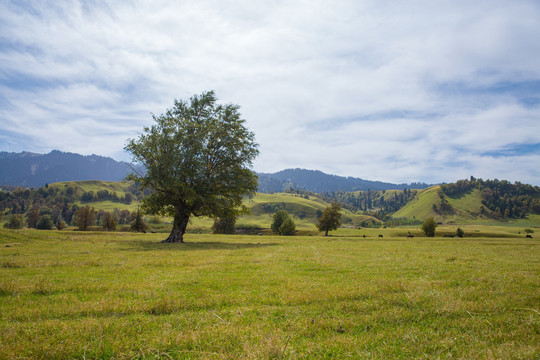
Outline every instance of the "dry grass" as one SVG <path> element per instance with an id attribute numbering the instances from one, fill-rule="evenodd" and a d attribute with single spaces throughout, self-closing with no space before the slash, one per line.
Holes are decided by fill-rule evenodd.
<path id="1" fill-rule="evenodd" d="M 160 244 L 163 234 L 145 234 L 14 231 L 0 230 L 0 358 L 95 359 L 235 359 L 358 358 L 373 359 L 406 358 L 453 359 L 534 359 L 540 357 L 540 241 L 520 238 L 426 239 L 407 240 L 394 234 L 398 230 L 385 229 L 385 238 L 381 240 L 346 237 L 292 237 L 188 235 L 186 244 Z"/>

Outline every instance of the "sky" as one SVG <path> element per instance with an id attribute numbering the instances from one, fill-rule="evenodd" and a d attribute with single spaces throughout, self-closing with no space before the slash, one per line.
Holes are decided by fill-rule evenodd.
<path id="1" fill-rule="evenodd" d="M 0 0 L 0 151 L 48 153 L 52 150 L 109 156 L 119 160 L 131 160 L 123 149 L 128 139 L 137 137 L 153 122 L 151 114 L 159 115 L 173 106 L 175 99 L 184 99 L 214 89 L 220 102 L 237 104 L 249 130 L 253 131 L 261 153 L 252 166 L 257 172 L 274 172 L 289 168 L 314 169 L 337 175 L 398 183 L 407 182 L 441 183 L 467 178 L 502 179 L 540 185 L 540 1 L 536 0 L 442 0 L 396 1 L 376 0 L 244 1 L 240 0 L 192 1 L 87 1 L 65 0 L 46 1 Z"/>

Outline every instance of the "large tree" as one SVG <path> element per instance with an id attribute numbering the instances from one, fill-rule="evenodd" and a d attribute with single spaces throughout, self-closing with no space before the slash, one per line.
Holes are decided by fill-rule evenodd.
<path id="1" fill-rule="evenodd" d="M 239 111 L 239 106 L 232 104 L 218 104 L 213 90 L 191 97 L 189 101 L 175 101 L 173 107 L 160 116 L 152 116 L 156 124 L 144 128 L 144 133 L 137 139 L 129 139 L 125 149 L 132 154 L 134 161 L 143 165 L 146 173 L 133 173 L 126 178 L 135 181 L 144 189 L 151 189 L 151 194 L 143 199 L 143 209 L 146 213 L 173 216 L 173 227 L 169 237 L 163 242 L 183 242 L 183 236 L 191 216 L 221 217 L 234 211 L 238 212 L 246 209 L 242 204 L 242 197 L 256 192 L 258 183 L 256 174 L 251 170 L 252 162 L 258 154 L 257 145 L 254 140 L 254 134 L 247 129 Z"/>

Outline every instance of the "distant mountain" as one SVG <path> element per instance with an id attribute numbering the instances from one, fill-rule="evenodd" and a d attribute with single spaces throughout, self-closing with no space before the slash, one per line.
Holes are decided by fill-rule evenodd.
<path id="1" fill-rule="evenodd" d="M 375 181 L 364 180 L 359 178 L 330 175 L 317 170 L 293 169 L 288 169 L 275 173 L 271 174 L 259 173 L 259 191 L 269 193 L 282 191 L 290 188 L 295 189 L 299 189 L 317 193 L 342 191 L 347 192 L 356 191 L 379 190 L 423 189 L 432 186 L 424 183 L 396 184 Z"/>
<path id="2" fill-rule="evenodd" d="M 38 187 L 55 182 L 92 180 L 111 181 L 121 181 L 131 171 L 130 164 L 123 162 L 119 162 L 111 158 L 96 155 L 84 156 L 79 154 L 62 152 L 54 150 L 47 154 L 40 154 L 28 152 L 16 153 L 0 152 L 0 185 L 5 185 L 29 187 Z M 344 191 L 375 190 L 422 189 L 427 188 L 428 184 L 419 183 L 407 184 L 395 184 L 326 174 L 320 171 L 300 169 L 288 169 L 272 174 L 259 173 L 259 192 L 270 193 L 283 191 L 290 188 L 311 191 L 316 193 Z"/>
<path id="3" fill-rule="evenodd" d="M 0 185 L 8 185 L 28 187 L 38 187 L 43 186 L 48 183 L 52 183 L 62 181 L 93 180 L 114 181 L 121 181 L 130 171 L 129 163 L 123 162 L 118 162 L 111 158 L 95 155 L 85 156 L 72 153 L 67 153 L 54 150 L 47 154 L 39 154 L 27 152 L 17 153 L 0 152 Z"/>

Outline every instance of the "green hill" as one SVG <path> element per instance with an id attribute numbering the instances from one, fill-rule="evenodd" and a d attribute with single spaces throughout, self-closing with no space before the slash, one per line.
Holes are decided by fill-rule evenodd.
<path id="1" fill-rule="evenodd" d="M 71 186 L 77 193 L 81 194 L 84 192 L 88 192 L 93 191 L 95 194 L 99 191 L 106 190 L 110 192 L 116 192 L 120 195 L 125 196 L 125 192 L 130 192 L 133 187 L 133 183 L 129 182 L 103 181 L 95 180 L 91 180 L 87 181 L 77 181 L 59 182 L 47 185 L 50 189 L 55 188 L 61 191 L 65 191 Z"/>
<path id="2" fill-rule="evenodd" d="M 523 218 L 517 219 L 506 219 L 497 217 L 495 213 L 482 204 L 482 191 L 476 187 L 457 195 L 449 196 L 442 191 L 441 186 L 435 186 L 419 192 L 414 199 L 409 202 L 398 211 L 394 213 L 392 217 L 397 218 L 404 218 L 424 220 L 429 217 L 433 217 L 438 222 L 448 224 L 470 224 L 475 223 L 479 224 L 486 223 L 497 224 L 501 223 L 510 224 L 538 224 L 538 215 L 530 214 Z"/>
<path id="3" fill-rule="evenodd" d="M 237 228 L 254 230 L 270 228 L 273 214 L 279 210 L 286 210 L 292 217 L 299 231 L 316 231 L 316 223 L 322 212 L 333 200 L 344 204 L 342 219 L 343 226 L 351 228 L 368 227 L 383 223 L 381 219 L 392 218 L 399 222 L 387 226 L 399 226 L 402 219 L 417 220 L 422 221 L 429 217 L 434 217 L 437 222 L 448 224 L 490 224 L 538 226 L 540 218 L 538 189 L 520 184 L 510 184 L 503 181 L 461 180 L 456 183 L 435 186 L 422 190 L 394 190 L 344 193 L 346 192 L 318 194 L 307 192 L 293 192 L 269 194 L 259 193 L 244 200 L 245 205 L 250 209 L 250 213 L 241 216 L 237 222 Z M 73 181 L 55 183 L 36 189 L 24 189 L 20 188 L 10 191 L 0 191 L 0 209 L 6 216 L 14 212 L 26 216 L 33 204 L 38 203 L 41 208 L 46 207 L 53 215 L 58 214 L 70 224 L 71 216 L 77 207 L 89 205 L 96 209 L 105 211 L 124 210 L 135 211 L 144 195 L 131 182 L 93 181 Z M 205 218 L 193 218 L 189 228 L 208 232 L 213 223 L 213 219 Z M 171 219 L 163 218 L 161 226 L 164 231 L 170 224 Z M 160 220 L 147 215 L 147 220 Z M 369 203 L 368 212 L 363 210 Z M 505 213 L 515 214 L 510 216 L 502 215 Z"/>
<path id="4" fill-rule="evenodd" d="M 325 208 L 331 204 L 315 196 L 311 196 L 286 193 L 268 194 L 258 193 L 255 197 L 247 201 L 246 205 L 251 209 L 251 213 L 238 219 L 239 224 L 246 223 L 250 224 L 257 223 L 265 227 L 270 227 L 272 220 L 272 215 L 279 210 L 285 210 L 292 216 L 298 228 L 304 228 L 315 229 L 315 224 Z M 342 221 L 343 225 L 352 227 L 361 222 L 369 219 L 375 222 L 380 222 L 371 216 L 355 214 L 347 210 L 343 210 L 342 217 Z"/>
<path id="5" fill-rule="evenodd" d="M 414 199 L 409 202 L 397 212 L 393 214 L 393 218 L 408 218 L 412 219 L 414 218 L 422 220 L 431 216 L 437 219 L 437 217 L 433 210 L 432 206 L 436 201 L 438 197 L 438 191 L 440 191 L 440 186 L 435 186 L 419 192 Z"/>
<path id="6" fill-rule="evenodd" d="M 396 218 L 402 217 L 407 218 L 413 218 L 423 220 L 429 217 L 433 217 L 438 222 L 449 224 L 479 222 L 491 221 L 491 212 L 482 205 L 482 198 L 480 189 L 473 189 L 466 193 L 453 197 L 448 196 L 441 190 L 441 186 L 435 186 L 419 192 L 417 196 L 393 215 Z"/>
<path id="7" fill-rule="evenodd" d="M 95 181 L 72 181 L 54 183 L 36 190 L 31 191 L 29 197 L 35 200 L 40 197 L 42 206 L 46 205 L 52 208 L 57 200 L 61 198 L 65 205 L 71 207 L 70 203 L 77 206 L 89 205 L 97 210 L 112 211 L 116 209 L 133 211 L 137 209 L 143 194 L 136 191 L 133 183 L 127 182 Z M 273 214 L 279 210 L 286 210 L 292 217 L 298 229 L 302 231 L 316 231 L 317 220 L 329 203 L 314 195 L 303 195 L 287 193 L 268 194 L 264 193 L 258 193 L 252 197 L 246 197 L 244 203 L 250 210 L 249 214 L 242 215 L 237 222 L 237 227 L 248 229 L 269 229 Z M 362 222 L 370 221 L 378 224 L 382 221 L 367 215 L 360 215 L 344 209 L 342 216 L 343 225 L 347 227 L 358 227 Z M 213 223 L 213 219 L 192 217 L 190 226 L 191 230 L 198 229 L 208 231 Z M 22 199 L 25 195 L 17 190 L 12 193 L 14 198 Z M 164 226 L 172 221 L 168 218 L 163 218 Z"/>

